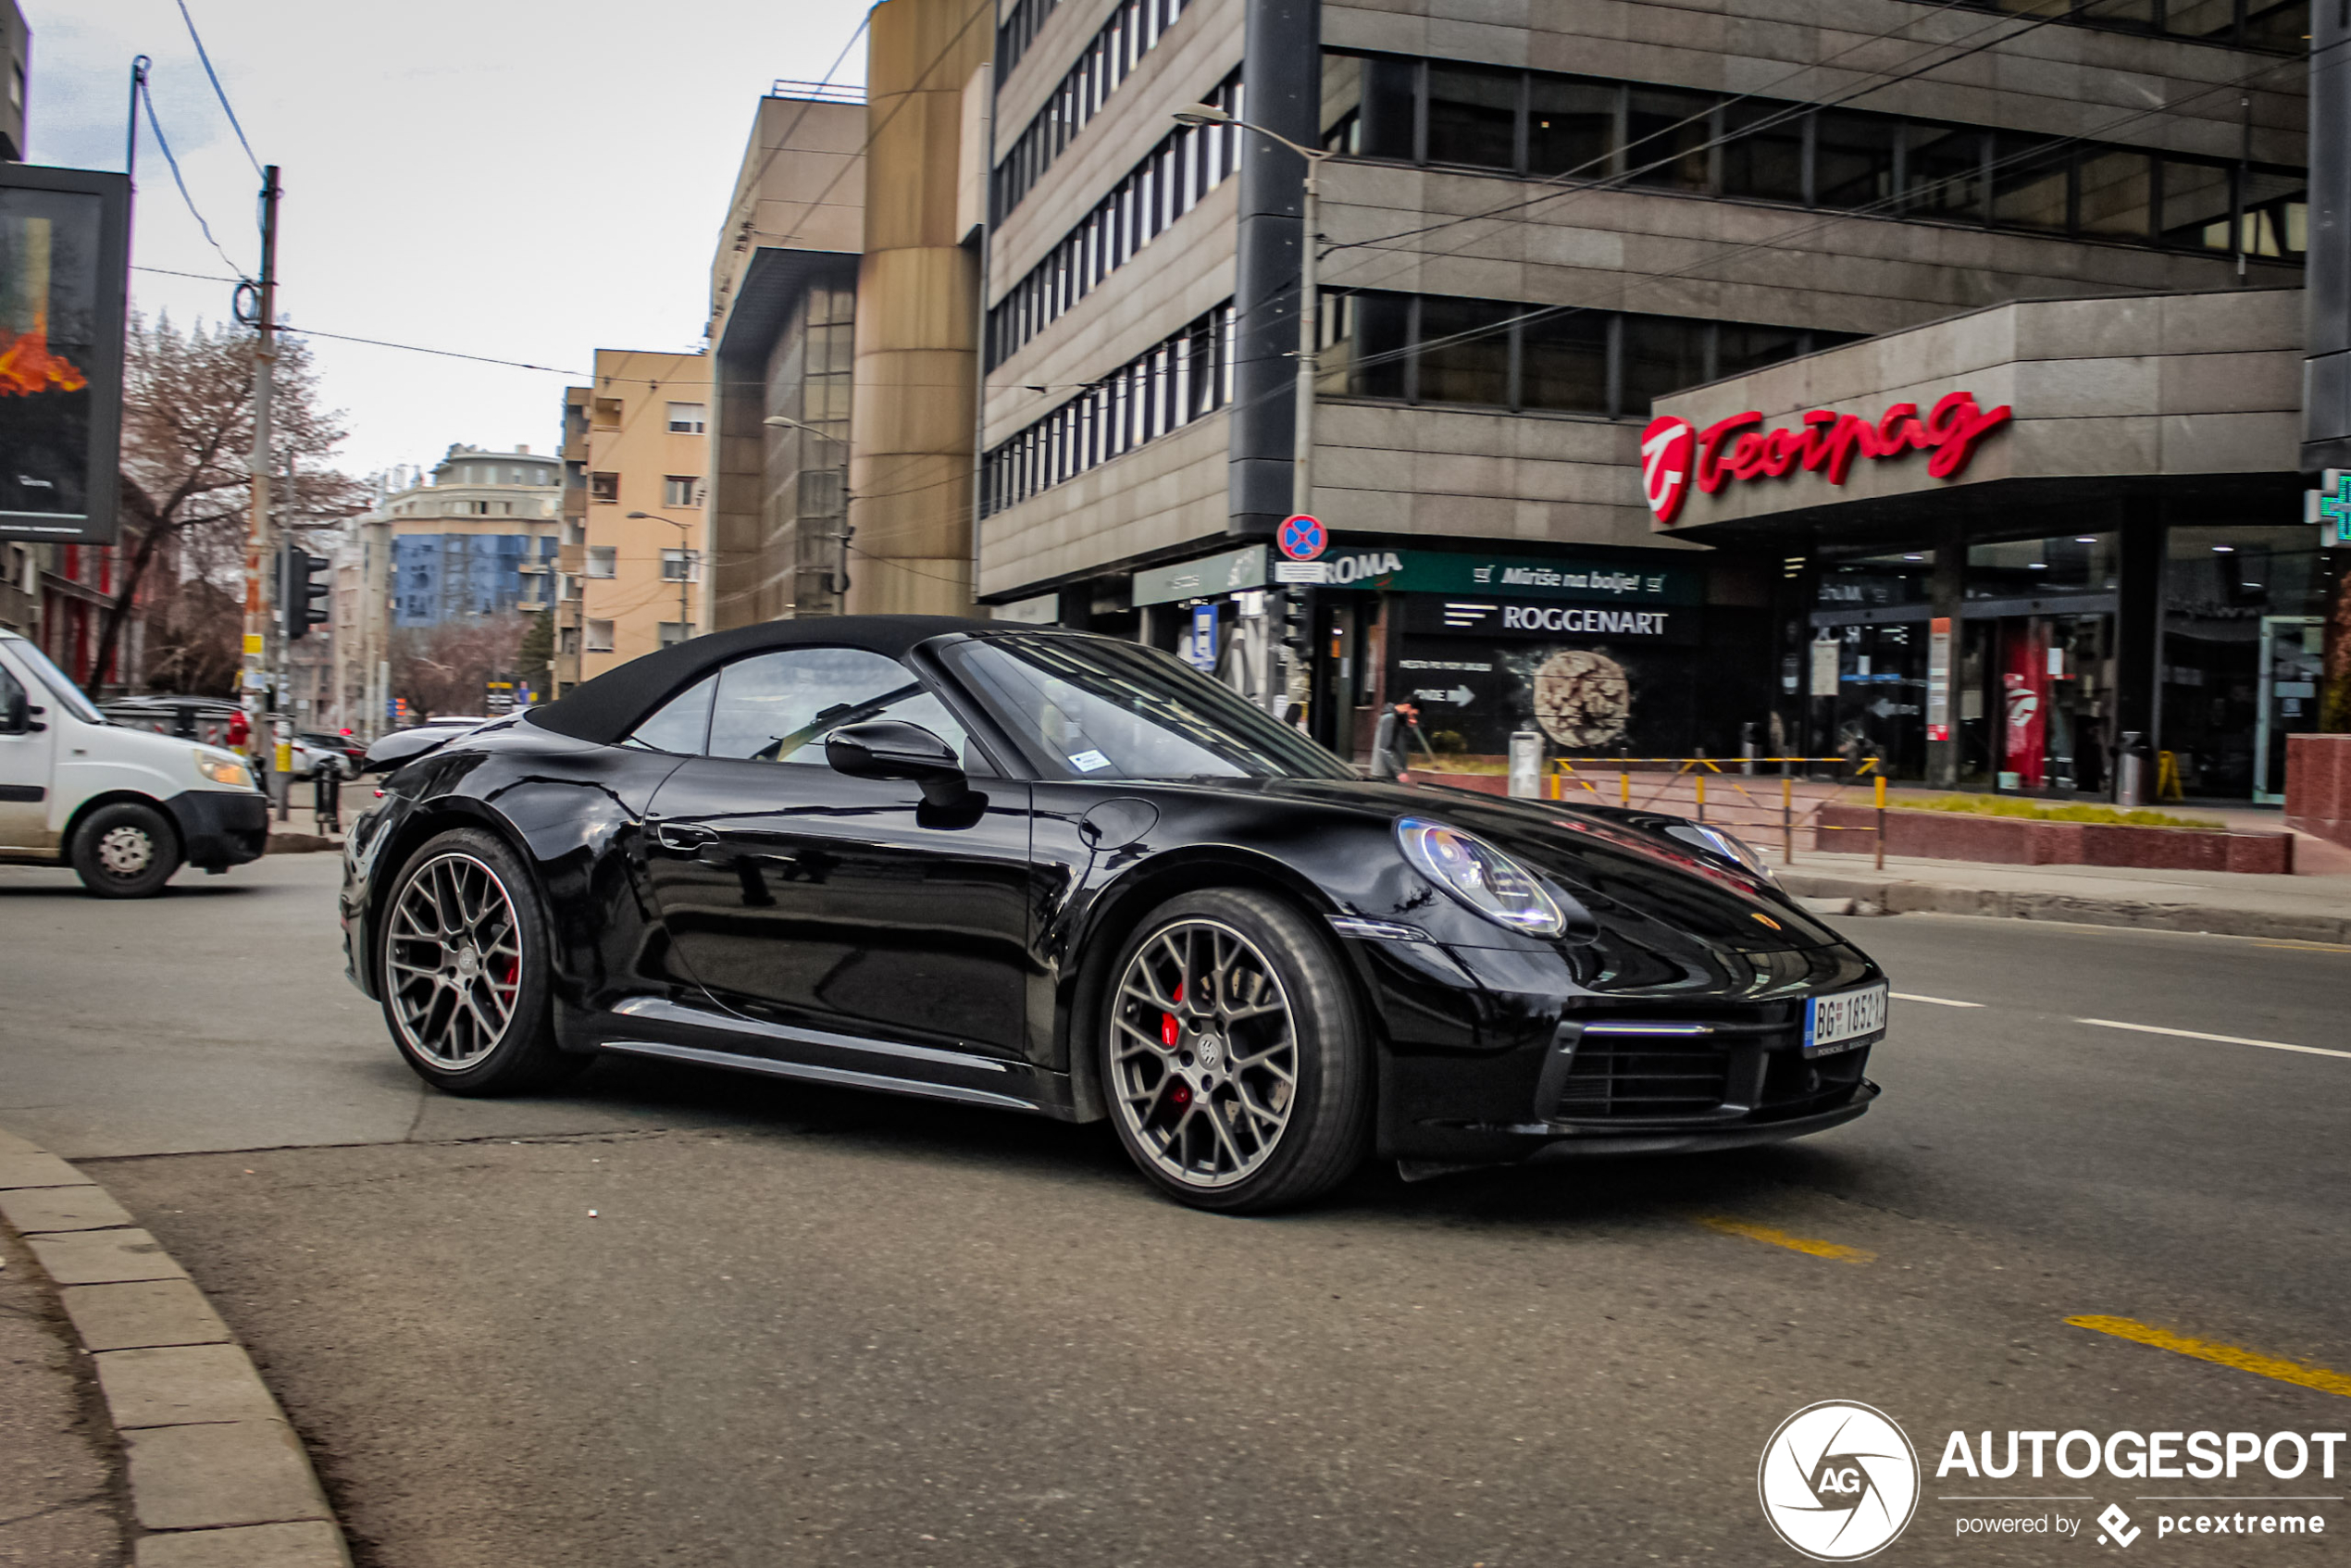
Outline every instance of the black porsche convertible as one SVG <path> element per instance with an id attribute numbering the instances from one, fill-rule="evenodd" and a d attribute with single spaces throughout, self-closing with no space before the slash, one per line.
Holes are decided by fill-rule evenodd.
<path id="1" fill-rule="evenodd" d="M 543 1087 L 607 1052 L 1110 1124 L 1144 1176 L 1184 1202 L 1234 1212 L 1302 1202 L 1376 1153 L 1412 1174 L 1536 1158 L 1721 1148 L 1807 1135 L 1860 1115 L 1879 1091 L 1863 1068 L 1885 1025 L 1887 988 L 1872 961 L 1781 893 L 1751 850 L 1720 829 L 1673 816 L 1377 783 L 1166 653 L 1097 635 L 936 617 L 871 616 L 776 622 L 705 636 L 631 662 L 549 705 L 470 730 L 383 745 L 384 794 L 350 833 L 341 908 L 351 978 L 381 1005 L 398 1050 L 427 1081 L 460 1095 Z"/>

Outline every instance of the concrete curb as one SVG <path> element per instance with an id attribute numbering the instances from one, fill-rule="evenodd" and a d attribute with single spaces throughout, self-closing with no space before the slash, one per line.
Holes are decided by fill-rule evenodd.
<path id="1" fill-rule="evenodd" d="M 68 1163 L 15 1135 L 0 1131 L 0 1214 L 47 1273 L 94 1369 L 114 1426 L 125 1449 L 133 1517 L 143 1533 L 135 1543 L 135 1568 L 351 1568 L 344 1538 L 303 1447 L 246 1353 L 183 1269 L 102 1188 Z"/>
<path id="2" fill-rule="evenodd" d="M 1809 901 L 1848 902 L 1844 913 L 1938 913 L 2195 932 L 2351 945 L 2351 915 L 2332 915 L 2136 900 L 2081 897 L 2055 891 L 2019 891 L 1951 887 L 1898 878 L 1810 873 L 1774 868 L 1779 883 L 1793 896 Z"/>
<path id="3" fill-rule="evenodd" d="M 313 852 L 340 850 L 342 846 L 342 840 L 313 834 L 274 831 L 267 836 L 265 850 L 266 854 Z"/>

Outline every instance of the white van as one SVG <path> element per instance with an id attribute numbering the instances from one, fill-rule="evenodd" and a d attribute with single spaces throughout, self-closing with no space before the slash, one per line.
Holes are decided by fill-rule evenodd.
<path id="1" fill-rule="evenodd" d="M 105 898 L 155 895 L 184 863 L 216 873 L 259 857 L 267 847 L 267 804 L 243 760 L 230 751 L 110 723 L 35 645 L 12 632 L 0 630 L 0 864 L 71 865 L 89 891 Z"/>

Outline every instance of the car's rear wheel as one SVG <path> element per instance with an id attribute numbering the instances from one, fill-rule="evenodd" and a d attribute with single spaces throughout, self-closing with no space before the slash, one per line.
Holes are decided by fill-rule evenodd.
<path id="1" fill-rule="evenodd" d="M 1102 1085 L 1117 1136 L 1135 1164 L 1161 1189 L 1189 1205 L 1228 1212 L 1259 1211 L 1305 1202 L 1338 1184 L 1362 1162 L 1370 1142 L 1374 1075 L 1365 1031 L 1331 944 L 1304 915 L 1278 898 L 1250 890 L 1213 890 L 1182 895 L 1152 912 L 1120 952 L 1100 1041 Z"/>
<path id="2" fill-rule="evenodd" d="M 404 1059 L 421 1077 L 448 1092 L 474 1096 L 513 1093 L 547 1086 L 584 1065 L 587 1058 L 562 1052 L 555 1041 L 550 1000 L 547 927 L 527 869 L 503 840 L 477 828 L 439 834 L 415 851 L 393 884 L 380 925 L 380 993 L 387 1022 Z"/>
<path id="3" fill-rule="evenodd" d="M 77 828 L 69 851 L 69 861 L 86 890 L 100 898 L 142 898 L 158 894 L 181 864 L 178 835 L 161 810 L 134 802 L 117 802 L 93 810 Z"/>

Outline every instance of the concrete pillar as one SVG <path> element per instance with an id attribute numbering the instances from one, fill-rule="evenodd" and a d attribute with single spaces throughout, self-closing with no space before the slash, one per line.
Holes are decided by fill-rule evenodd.
<path id="1" fill-rule="evenodd" d="M 2312 37 L 2308 68 L 2309 109 L 2308 248 L 2306 266 L 2306 402 L 2301 466 L 2305 473 L 2351 466 L 2351 10 L 2339 4 L 2321 4 L 2311 6 Z"/>
<path id="2" fill-rule="evenodd" d="M 977 370 L 978 259 L 956 241 L 964 85 L 993 52 L 990 0 L 884 0 L 870 12 L 868 66 L 868 134 L 864 250 L 859 271 L 852 429 L 850 524 L 855 531 L 847 612 L 971 614 L 972 474 Z"/>
<path id="3" fill-rule="evenodd" d="M 1243 536 L 1269 537 L 1288 514 L 1292 497 L 1303 159 L 1263 135 L 1242 134 L 1236 268 L 1236 388 L 1229 426 L 1228 532 Z M 1320 88 L 1319 0 L 1246 0 L 1242 117 L 1305 146 L 1317 143 Z M 1335 527 L 1346 528 L 1346 519 L 1325 519 Z"/>

